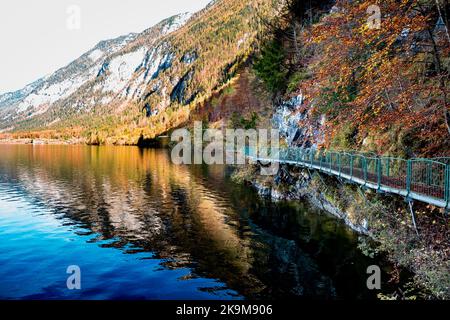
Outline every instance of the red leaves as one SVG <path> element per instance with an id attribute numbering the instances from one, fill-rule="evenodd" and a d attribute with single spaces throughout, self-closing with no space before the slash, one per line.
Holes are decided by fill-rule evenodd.
<path id="1" fill-rule="evenodd" d="M 392 127 L 399 127 L 419 141 L 426 141 L 426 143 L 417 143 L 420 149 L 416 151 L 429 155 L 441 147 L 447 148 L 449 138 L 443 125 L 442 106 L 443 89 L 439 87 L 440 77 L 433 70 L 433 56 L 422 42 L 426 42 L 424 35 L 430 26 L 431 6 L 428 12 L 420 13 L 415 9 L 418 4 L 417 0 L 402 1 L 386 0 L 378 3 L 383 14 L 381 29 L 369 29 L 366 24 L 368 7 L 374 1 L 361 1 L 355 2 L 337 1 L 339 12 L 329 15 L 313 28 L 307 43 L 318 46 L 318 54 L 310 63 L 312 78 L 303 84 L 303 92 L 307 92 L 308 98 L 316 104 L 326 105 L 325 111 L 330 117 L 326 126 L 329 136 L 327 140 L 331 140 L 340 128 L 353 124 L 362 137 L 369 133 L 389 131 Z M 450 51 L 448 47 L 441 47 L 443 56 Z M 328 88 L 328 93 L 324 95 L 324 88 Z M 386 145 L 394 142 L 385 140 Z"/>

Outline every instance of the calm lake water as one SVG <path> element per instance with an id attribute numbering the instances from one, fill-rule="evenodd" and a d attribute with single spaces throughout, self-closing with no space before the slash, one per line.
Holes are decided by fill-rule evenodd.
<path id="1" fill-rule="evenodd" d="M 378 262 L 365 257 L 357 248 L 357 235 L 335 218 L 300 203 L 274 203 L 260 199 L 251 188 L 236 184 L 230 180 L 231 168 L 220 166 L 178 166 L 171 164 L 168 151 L 126 147 L 0 145 L 0 298 L 7 299 L 263 299 L 289 297 L 326 298 L 375 298 L 376 292 L 366 290 L 367 266 Z M 81 267 L 81 290 L 67 290 L 67 268 L 70 264 Z"/>

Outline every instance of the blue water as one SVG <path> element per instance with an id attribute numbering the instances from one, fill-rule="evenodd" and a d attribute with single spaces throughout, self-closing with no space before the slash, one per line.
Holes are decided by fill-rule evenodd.
<path id="1" fill-rule="evenodd" d="M 129 245 L 119 249 L 113 247 L 114 240 L 96 241 L 98 235 L 81 230 L 62 217 L 57 217 L 54 212 L 42 206 L 30 203 L 20 192 L 9 192 L 2 183 L 0 189 L 0 267 L 0 298 L 53 299 L 178 299 L 237 298 L 237 293 L 231 290 L 216 290 L 225 286 L 214 279 L 197 278 L 186 281 L 181 280 L 191 274 L 191 270 L 187 268 L 171 270 L 162 268 L 158 259 L 153 259 L 152 252 L 139 252 L 139 248 Z M 81 268 L 82 290 L 68 290 L 66 284 L 67 277 L 66 270 L 69 265 L 77 265 Z M 212 288 L 216 291 L 213 296 L 201 289 Z M 132 250 L 138 250 L 131 255 L 126 252 Z"/>
<path id="2" fill-rule="evenodd" d="M 172 166 L 166 150 L 111 147 L 37 146 L 0 146 L 0 299 L 261 299 L 291 297 L 345 298 L 374 298 L 376 293 L 370 292 L 365 287 L 366 267 L 374 262 L 361 254 L 357 248 L 357 236 L 336 219 L 302 204 L 276 203 L 261 200 L 254 191 L 231 181 L 229 169 L 222 166 Z M 66 271 L 72 264 L 81 268 L 81 290 L 68 290 L 66 283 L 69 276 Z"/>

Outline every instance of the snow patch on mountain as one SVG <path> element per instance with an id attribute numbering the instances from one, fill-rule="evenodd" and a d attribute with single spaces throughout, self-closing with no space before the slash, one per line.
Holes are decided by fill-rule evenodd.
<path id="1" fill-rule="evenodd" d="M 81 75 L 72 79 L 67 79 L 61 82 L 58 82 L 52 85 L 48 84 L 42 89 L 36 92 L 29 95 L 19 104 L 17 108 L 17 112 L 20 113 L 24 112 L 30 108 L 35 109 L 43 105 L 48 105 L 56 102 L 61 99 L 67 97 L 78 89 L 86 82 L 87 78 Z M 32 116 L 38 115 L 44 113 L 42 112 L 35 112 Z"/>
<path id="2" fill-rule="evenodd" d="M 242 38 L 238 40 L 237 45 L 238 48 L 240 48 L 243 44 L 247 42 L 250 37 L 250 34 L 249 33 L 245 33 L 245 34 Z"/>
<path id="3" fill-rule="evenodd" d="M 105 105 L 111 102 L 112 101 L 112 97 L 108 96 L 103 97 L 100 101 L 100 104 Z"/>
<path id="4" fill-rule="evenodd" d="M 165 25 L 162 31 L 163 34 L 168 34 L 173 32 L 185 25 L 192 16 L 192 13 L 186 12 L 173 17 L 171 23 Z"/>
<path id="5" fill-rule="evenodd" d="M 160 45 L 147 52 L 143 61 L 136 71 L 137 75 L 126 88 L 122 90 L 120 97 L 127 99 L 137 99 L 141 97 L 152 80 L 157 78 L 161 72 L 165 71 L 171 67 L 175 56 L 167 42 Z M 155 92 L 158 89 L 154 89 Z"/>
<path id="6" fill-rule="evenodd" d="M 141 64 L 145 56 L 147 49 L 144 47 L 140 47 L 139 49 L 133 52 L 119 56 L 110 61 L 107 67 L 108 73 L 105 80 L 102 92 L 120 92 L 124 87 L 131 79 L 134 73 Z"/>
<path id="7" fill-rule="evenodd" d="M 93 61 L 94 61 L 94 62 L 98 60 L 104 55 L 103 51 L 99 50 L 100 49 L 96 49 L 94 50 L 89 54 L 89 58 Z"/>

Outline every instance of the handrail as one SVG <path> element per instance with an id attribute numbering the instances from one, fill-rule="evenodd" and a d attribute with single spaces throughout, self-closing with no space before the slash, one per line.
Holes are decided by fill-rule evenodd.
<path id="1" fill-rule="evenodd" d="M 321 171 L 382 192 L 387 192 L 401 194 L 407 198 L 411 198 L 445 208 L 446 210 L 450 209 L 450 163 L 449 158 L 444 157 L 431 159 L 421 158 L 405 159 L 394 157 L 388 157 L 369 155 L 353 152 L 326 151 L 313 149 L 305 149 L 293 147 L 280 149 L 281 152 L 269 154 L 277 154 L 278 158 L 272 160 L 283 163 L 287 162 L 303 166 Z M 246 148 L 245 152 L 246 156 L 251 158 L 250 153 L 250 148 Z M 258 153 L 252 152 L 254 156 L 258 157 Z"/>

